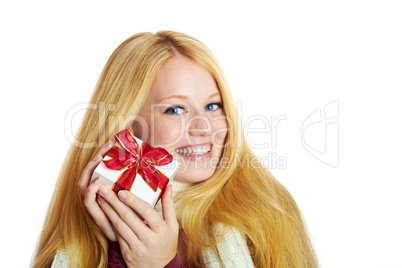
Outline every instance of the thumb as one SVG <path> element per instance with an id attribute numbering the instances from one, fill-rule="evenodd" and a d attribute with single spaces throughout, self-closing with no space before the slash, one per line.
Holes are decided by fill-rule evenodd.
<path id="1" fill-rule="evenodd" d="M 174 204 L 172 194 L 172 186 L 168 185 L 165 190 L 163 194 L 161 199 L 163 216 L 166 223 L 173 228 L 178 231 L 178 225 Z"/>

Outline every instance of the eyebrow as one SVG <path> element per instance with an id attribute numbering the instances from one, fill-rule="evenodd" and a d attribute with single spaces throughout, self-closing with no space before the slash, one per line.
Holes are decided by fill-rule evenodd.
<path id="1" fill-rule="evenodd" d="M 162 102 L 162 101 L 167 99 L 174 98 L 189 99 L 189 97 L 184 95 L 174 95 L 164 98 L 160 99 L 158 102 L 158 103 Z M 215 93 L 214 93 L 209 96 L 209 98 L 213 97 L 217 95 L 221 95 L 220 94 L 219 92 Z"/>

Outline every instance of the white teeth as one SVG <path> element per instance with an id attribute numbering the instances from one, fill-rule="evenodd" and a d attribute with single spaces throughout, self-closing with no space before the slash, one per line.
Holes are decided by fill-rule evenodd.
<path id="1" fill-rule="evenodd" d="M 187 155 L 193 155 L 204 154 L 210 151 L 210 146 L 204 146 L 202 147 L 197 147 L 182 149 L 176 149 L 176 152 L 180 154 Z"/>

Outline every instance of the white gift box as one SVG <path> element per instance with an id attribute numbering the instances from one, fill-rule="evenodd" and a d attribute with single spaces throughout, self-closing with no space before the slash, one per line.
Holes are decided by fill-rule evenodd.
<path id="1" fill-rule="evenodd" d="M 150 204 L 153 208 L 158 201 L 161 195 L 162 191 L 158 186 L 155 192 L 148 183 L 137 173 L 136 175 L 130 191 L 131 192 L 149 204 Z M 103 183 L 111 189 L 115 183 L 119 178 L 128 168 L 126 167 L 122 169 L 118 170 L 109 169 L 104 163 L 105 160 L 113 159 L 107 155 L 106 155 L 103 160 L 96 168 L 93 173 L 91 180 L 92 181 L 99 177 L 102 177 Z M 169 180 L 173 179 L 178 167 L 179 167 L 179 163 L 173 159 L 171 163 L 163 166 L 158 166 L 154 165 L 153 167 L 165 175 Z M 138 144 L 140 149 L 143 141 L 133 136 Z M 121 147 L 116 141 L 115 146 Z"/>

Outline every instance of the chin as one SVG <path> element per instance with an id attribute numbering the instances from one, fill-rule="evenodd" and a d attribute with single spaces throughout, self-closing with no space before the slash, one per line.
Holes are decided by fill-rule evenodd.
<path id="1" fill-rule="evenodd" d="M 214 171 L 210 172 L 204 171 L 206 172 L 201 172 L 198 170 L 194 170 L 196 171 L 189 173 L 191 172 L 178 173 L 180 172 L 179 170 L 174 179 L 174 180 L 178 182 L 192 183 L 196 183 L 204 181 L 208 179 L 213 175 Z"/>

